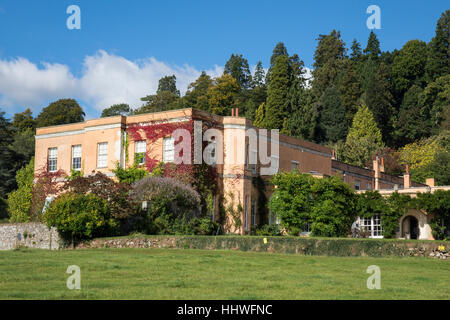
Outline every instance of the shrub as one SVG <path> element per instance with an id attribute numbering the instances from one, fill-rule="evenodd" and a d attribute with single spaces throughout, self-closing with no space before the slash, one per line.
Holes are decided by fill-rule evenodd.
<path id="1" fill-rule="evenodd" d="M 254 235 L 261 236 L 280 236 L 282 235 L 280 226 L 278 224 L 274 224 L 270 225 L 264 224 L 266 225 L 258 226 L 252 226 L 252 232 L 250 232 Z"/>
<path id="2" fill-rule="evenodd" d="M 70 192 L 78 194 L 93 194 L 107 202 L 112 216 L 118 219 L 124 219 L 133 216 L 136 212 L 136 208 L 132 206 L 129 200 L 129 195 L 131 188 L 130 184 L 117 182 L 108 177 L 104 174 L 100 172 L 97 172 L 86 177 L 79 176 L 67 181 L 61 189 L 62 192 Z"/>
<path id="3" fill-rule="evenodd" d="M 189 231 L 191 220 L 196 217 L 200 217 L 200 198 L 197 192 L 190 187 L 172 178 L 147 176 L 143 179 L 133 184 L 131 194 L 132 202 L 137 206 L 146 201 L 147 207 L 142 212 L 146 219 L 146 228 L 148 233 L 169 234 L 185 233 Z"/>
<path id="4" fill-rule="evenodd" d="M 219 225 L 210 219 L 210 218 L 205 217 L 203 218 L 196 218 L 192 219 L 192 222 L 191 222 L 193 230 L 193 233 L 197 235 L 212 235 L 217 234 L 219 226 Z"/>
<path id="5" fill-rule="evenodd" d="M 335 237 L 348 235 L 351 225 L 356 218 L 355 209 L 355 205 L 356 199 L 353 190 L 338 177 L 328 177 L 321 179 L 315 178 L 310 175 L 294 172 L 283 172 L 274 176 L 272 183 L 277 186 L 269 203 L 269 208 L 280 218 L 281 224 L 289 234 L 296 235 L 305 230 L 307 225 L 311 225 L 311 234 L 314 236 L 320 236 Z"/>
<path id="6" fill-rule="evenodd" d="M 111 215 L 107 202 L 93 194 L 83 194 L 65 193 L 53 201 L 43 215 L 43 219 L 49 227 L 56 227 L 61 237 L 67 241 L 71 240 L 72 242 L 95 237 L 113 235 L 118 225 Z"/>
<path id="7" fill-rule="evenodd" d="M 32 201 L 32 197 L 34 174 L 34 158 L 32 158 L 29 163 L 29 164 L 19 170 L 16 174 L 16 178 L 18 189 L 8 194 L 7 205 L 8 203 L 8 211 L 10 218 L 10 222 L 28 222 L 30 219 L 30 213 Z"/>

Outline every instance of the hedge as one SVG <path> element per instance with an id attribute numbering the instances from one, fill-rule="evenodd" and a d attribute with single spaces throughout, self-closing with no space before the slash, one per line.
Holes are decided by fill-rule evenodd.
<path id="1" fill-rule="evenodd" d="M 316 238 L 280 237 L 234 236 L 154 236 L 138 235 L 134 236 L 96 239 L 80 244 L 77 248 L 125 248 L 129 247 L 140 248 L 167 248 L 190 249 L 233 250 L 245 251 L 266 252 L 308 255 L 337 256 L 370 256 L 374 257 L 391 256 L 427 256 L 440 245 L 444 245 L 446 249 L 450 248 L 450 241 L 404 240 L 368 239 L 333 238 Z"/>

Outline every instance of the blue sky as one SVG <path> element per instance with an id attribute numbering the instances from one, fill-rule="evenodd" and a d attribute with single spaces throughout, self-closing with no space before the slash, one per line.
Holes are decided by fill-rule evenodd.
<path id="1" fill-rule="evenodd" d="M 354 38 L 358 39 L 364 48 L 370 30 L 366 26 L 367 15 L 366 10 L 371 3 L 381 8 L 381 29 L 376 31 L 381 43 L 382 50 L 400 49 L 405 42 L 412 39 L 419 39 L 428 42 L 434 34 L 437 19 L 449 7 L 446 1 L 432 0 L 426 1 L 369 1 L 359 0 L 327 1 L 243 0 L 211 1 L 197 0 L 193 1 L 93 0 L 74 1 L 54 0 L 25 1 L 19 0 L 0 1 L 0 108 L 9 115 L 31 107 L 36 115 L 50 101 L 70 96 L 77 99 L 86 111 L 89 118 L 99 116 L 101 109 L 114 103 L 127 102 L 133 107 L 139 107 L 139 97 L 155 92 L 159 78 L 167 74 L 176 73 L 181 91 L 204 70 L 213 76 L 220 75 L 223 66 L 231 53 L 242 53 L 253 67 L 260 59 L 267 68 L 272 49 L 278 41 L 284 41 L 290 54 L 298 53 L 308 67 L 312 67 L 317 35 L 329 33 L 333 29 L 339 30 L 348 47 Z M 66 8 L 74 3 L 81 8 L 81 30 L 69 30 L 66 26 L 67 15 Z"/>

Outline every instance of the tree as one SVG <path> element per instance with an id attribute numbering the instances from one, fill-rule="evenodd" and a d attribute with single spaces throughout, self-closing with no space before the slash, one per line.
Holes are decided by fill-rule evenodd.
<path id="1" fill-rule="evenodd" d="M 265 122 L 264 124 L 265 116 L 265 103 L 263 102 L 258 108 L 256 111 L 255 115 L 255 119 L 253 123 L 254 126 L 262 128 L 265 128 Z"/>
<path id="2" fill-rule="evenodd" d="M 372 58 L 373 60 L 377 60 L 379 56 L 381 53 L 380 47 L 380 43 L 375 33 L 371 30 L 368 40 L 367 45 L 363 52 L 368 57 Z"/>
<path id="3" fill-rule="evenodd" d="M 240 87 L 237 81 L 231 75 L 225 74 L 220 77 L 215 79 L 215 85 L 209 88 L 207 93 L 208 99 L 209 111 L 214 114 L 221 115 L 230 115 L 232 108 L 236 106 L 235 101 L 235 97 L 240 91 Z"/>
<path id="4" fill-rule="evenodd" d="M 335 80 L 341 69 L 346 50 L 345 48 L 345 44 L 340 37 L 340 32 L 334 30 L 328 35 L 319 35 L 317 47 L 314 54 L 314 69 L 312 73 L 314 78 L 312 86 L 317 97 L 321 97 L 327 87 L 331 87 L 335 84 Z"/>
<path id="5" fill-rule="evenodd" d="M 357 110 L 358 103 L 362 93 L 355 64 L 355 63 L 348 59 L 344 64 L 343 70 L 339 78 L 338 83 L 338 88 L 341 102 L 345 109 L 346 117 L 347 127 L 350 127 L 353 119 L 353 117 Z"/>
<path id="6" fill-rule="evenodd" d="M 325 89 L 324 93 L 321 98 L 319 104 L 320 115 L 318 121 L 318 130 L 316 139 L 320 141 L 327 141 L 336 142 L 345 139 L 347 131 L 347 126 L 345 108 L 342 103 L 339 95 L 339 91 L 334 87 Z"/>
<path id="7" fill-rule="evenodd" d="M 271 75 L 271 79 L 268 87 L 265 117 L 265 124 L 267 129 L 281 129 L 283 125 L 284 119 L 287 115 L 287 106 L 288 108 L 287 99 L 292 81 L 291 74 L 291 65 L 288 57 L 284 55 L 280 55 L 275 60 Z"/>
<path id="8" fill-rule="evenodd" d="M 41 127 L 57 125 L 73 123 L 80 122 L 84 121 L 85 114 L 83 110 L 79 105 L 74 99 L 61 99 L 51 103 L 43 109 L 36 119 L 36 123 L 37 127 Z"/>
<path id="9" fill-rule="evenodd" d="M 179 90 L 177 90 L 176 85 L 176 76 L 174 75 L 170 76 L 166 76 L 160 79 L 159 82 L 158 86 L 157 93 L 160 93 L 164 91 L 168 91 L 175 95 L 179 96 L 180 94 Z"/>
<path id="10" fill-rule="evenodd" d="M 188 108 L 193 108 L 206 111 L 209 111 L 208 97 L 207 95 L 208 91 L 214 84 L 214 83 L 210 76 L 203 71 L 199 77 L 196 81 L 192 83 L 188 86 L 187 91 L 184 97 L 182 98 L 181 103 L 182 106 Z"/>
<path id="11" fill-rule="evenodd" d="M 401 146 L 410 143 L 427 135 L 427 127 L 423 125 L 426 121 L 421 116 L 421 109 L 419 103 L 419 99 L 423 91 L 419 86 L 414 85 L 408 89 L 404 96 L 402 104 L 399 111 L 399 115 L 395 125 L 395 129 L 394 136 L 396 145 Z"/>
<path id="12" fill-rule="evenodd" d="M 351 50 L 350 59 L 355 62 L 359 62 L 362 56 L 362 51 L 360 43 L 355 39 L 354 39 L 351 46 Z"/>
<path id="13" fill-rule="evenodd" d="M 378 68 L 376 74 L 370 78 L 365 97 L 365 101 L 375 120 L 378 127 L 381 131 L 383 139 L 386 142 L 391 141 L 392 123 L 392 116 L 394 112 L 392 97 L 389 87 L 389 75 L 387 67 L 384 63 L 381 63 Z"/>
<path id="14" fill-rule="evenodd" d="M 392 74 L 393 84 L 397 101 L 401 101 L 405 92 L 414 84 L 423 87 L 424 82 L 425 68 L 427 57 L 427 47 L 425 42 L 418 40 L 409 40 L 402 48 L 394 59 L 392 67 Z"/>
<path id="15" fill-rule="evenodd" d="M 29 164 L 17 171 L 16 176 L 16 181 L 19 189 L 13 191 L 8 194 L 7 205 L 8 203 L 8 212 L 11 222 L 28 222 L 30 218 L 31 207 L 34 176 L 34 158 L 32 158 L 29 163 Z"/>
<path id="16" fill-rule="evenodd" d="M 381 132 L 376 123 L 373 115 L 366 105 L 361 105 L 358 111 L 353 119 L 353 123 L 347 136 L 345 146 L 343 152 L 343 159 L 350 164 L 362 167 L 366 165 L 370 160 L 372 155 L 384 147 L 382 140 Z"/>
<path id="17" fill-rule="evenodd" d="M 130 114 L 131 110 L 128 104 L 122 103 L 120 104 L 115 104 L 103 110 L 101 116 L 102 118 L 105 117 L 123 115 L 121 116 L 126 116 Z"/>
<path id="18" fill-rule="evenodd" d="M 164 111 L 177 109 L 179 106 L 179 97 L 175 94 L 169 91 L 162 91 L 154 95 L 150 95 L 140 99 L 146 102 L 143 106 L 133 111 L 134 114 L 151 113 Z"/>
<path id="19" fill-rule="evenodd" d="M 228 74 L 232 76 L 238 83 L 242 90 L 247 90 L 251 88 L 252 81 L 252 77 L 250 71 L 247 59 L 243 58 L 242 54 L 232 54 L 229 60 L 225 63 L 224 74 Z"/>
<path id="20" fill-rule="evenodd" d="M 12 191 L 16 186 L 15 175 L 16 171 L 20 168 L 21 158 L 10 146 L 14 139 L 14 130 L 8 118 L 4 118 L 4 112 L 0 112 L 0 198 L 2 199 L 8 193 Z"/>
<path id="21" fill-rule="evenodd" d="M 426 128 L 427 135 L 435 134 L 439 131 L 441 122 L 445 119 L 445 113 L 448 109 L 450 104 L 450 74 L 438 78 L 433 82 L 427 85 L 423 92 L 419 97 L 420 113 L 423 122 L 421 127 Z"/>
<path id="22" fill-rule="evenodd" d="M 258 63 L 255 70 L 254 76 L 252 78 L 252 88 L 249 92 L 249 98 L 246 102 L 245 107 L 245 116 L 250 119 L 254 120 L 256 111 L 260 105 L 266 101 L 267 95 L 267 87 L 265 83 L 265 72 L 260 61 Z"/>
<path id="23" fill-rule="evenodd" d="M 284 127 L 282 133 L 302 139 L 313 140 L 318 115 L 315 104 L 315 97 L 311 89 L 301 88 L 297 82 L 296 85 L 291 86 L 291 92 L 289 95 L 290 110 L 292 110 L 290 115 L 287 119 Z"/>
<path id="24" fill-rule="evenodd" d="M 441 16 L 437 23 L 435 35 L 428 45 L 428 54 L 425 68 L 428 82 L 432 82 L 438 77 L 450 74 L 450 10 L 446 10 Z"/>
<path id="25" fill-rule="evenodd" d="M 20 113 L 15 113 L 13 118 L 12 125 L 15 128 L 19 131 L 21 131 L 27 129 L 33 129 L 33 131 L 36 127 L 36 122 L 32 116 L 32 112 L 28 107 L 24 112 Z"/>

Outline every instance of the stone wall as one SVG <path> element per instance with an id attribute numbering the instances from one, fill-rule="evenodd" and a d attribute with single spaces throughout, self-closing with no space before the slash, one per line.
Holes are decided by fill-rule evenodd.
<path id="1" fill-rule="evenodd" d="M 49 229 L 45 224 L 39 223 L 9 223 L 7 224 L 0 224 L 0 250 L 10 250 L 22 246 L 33 248 L 48 249 L 54 250 L 60 248 L 60 239 L 56 229 L 54 228 Z"/>
<path id="2" fill-rule="evenodd" d="M 446 241 L 393 240 L 379 239 L 315 238 L 287 237 L 228 236 L 136 236 L 127 237 L 95 239 L 78 244 L 77 249 L 92 248 L 166 248 L 216 250 L 231 250 L 297 254 L 304 255 L 347 256 L 370 256 L 374 257 L 395 256 L 418 256 L 427 257 L 442 245 L 446 251 L 450 246 L 450 242 Z"/>

